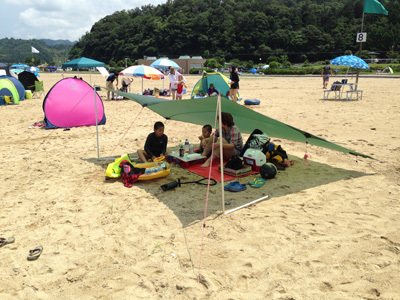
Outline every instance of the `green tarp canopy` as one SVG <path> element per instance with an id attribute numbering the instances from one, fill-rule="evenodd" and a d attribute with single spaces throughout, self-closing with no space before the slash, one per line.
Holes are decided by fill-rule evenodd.
<path id="1" fill-rule="evenodd" d="M 330 149 L 368 158 L 372 157 L 353 151 L 323 139 L 309 133 L 268 117 L 252 110 L 246 107 L 235 103 L 225 98 L 221 97 L 221 105 L 222 111 L 232 114 L 235 123 L 242 133 L 251 134 L 255 128 L 267 133 L 269 137 L 281 138 L 298 142 L 305 143 L 308 141 L 309 144 Z M 110 90 L 126 98 L 133 100 L 141 105 L 150 109 L 167 119 L 191 123 L 203 126 L 205 124 L 215 124 L 216 111 L 218 96 L 198 99 L 183 100 L 177 101 L 162 99 L 155 97 Z"/>
<path id="2" fill-rule="evenodd" d="M 100 67 L 105 67 L 105 63 L 101 62 L 91 59 L 83 57 L 76 59 L 62 64 L 62 68 L 81 68 Z"/>

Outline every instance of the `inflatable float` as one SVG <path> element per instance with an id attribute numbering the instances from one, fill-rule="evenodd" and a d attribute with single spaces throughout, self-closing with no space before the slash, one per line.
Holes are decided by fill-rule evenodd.
<path id="1" fill-rule="evenodd" d="M 244 101 L 245 105 L 258 105 L 260 104 L 260 100 L 254 99 L 247 99 Z"/>
<path id="2" fill-rule="evenodd" d="M 145 173 L 139 176 L 138 180 L 148 180 L 167 176 L 170 172 L 170 165 L 166 162 L 162 162 L 158 159 L 154 162 L 136 164 L 136 163 L 132 162 L 128 154 L 125 154 L 120 157 L 116 158 L 114 162 L 109 164 L 105 172 L 106 178 L 117 178 L 121 177 L 121 172 L 120 163 L 124 160 L 128 161 L 136 168 L 142 168 L 146 169 Z"/>

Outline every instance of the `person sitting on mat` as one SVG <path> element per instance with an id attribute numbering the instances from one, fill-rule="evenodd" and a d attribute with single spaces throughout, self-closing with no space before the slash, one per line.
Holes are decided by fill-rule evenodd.
<path id="1" fill-rule="evenodd" d="M 139 157 L 142 162 L 146 162 L 150 159 L 153 161 L 158 157 L 162 155 L 166 155 L 167 144 L 168 142 L 168 137 L 164 133 L 164 124 L 161 122 L 156 122 L 154 125 L 154 132 L 149 134 L 147 138 L 145 143 L 144 150 L 138 150 L 137 153 Z"/>
<path id="2" fill-rule="evenodd" d="M 215 96 L 219 95 L 219 93 L 216 89 L 214 85 L 214 84 L 211 83 L 207 92 L 207 93 L 209 97 L 211 96 Z"/>
<path id="3" fill-rule="evenodd" d="M 203 151 L 207 143 L 210 136 L 211 136 L 212 130 L 212 126 L 207 124 L 202 127 L 202 135 L 198 137 L 200 141 L 200 144 L 198 149 L 196 149 L 196 152 L 199 153 L 203 153 Z"/>
<path id="4" fill-rule="evenodd" d="M 229 159 L 235 156 L 239 155 L 243 147 L 243 140 L 241 134 L 239 130 L 235 124 L 232 115 L 228 113 L 223 112 L 221 113 L 222 119 L 221 118 L 222 126 L 222 139 L 223 155 L 224 159 Z M 209 138 L 206 146 L 202 154 L 203 156 L 207 156 L 211 153 L 212 149 L 213 141 L 214 139 L 214 146 L 213 155 L 207 159 L 207 161 L 200 167 L 209 167 L 211 161 L 219 157 L 220 153 L 220 139 Z M 214 134 L 215 138 L 220 136 L 220 132 L 219 127 Z"/>

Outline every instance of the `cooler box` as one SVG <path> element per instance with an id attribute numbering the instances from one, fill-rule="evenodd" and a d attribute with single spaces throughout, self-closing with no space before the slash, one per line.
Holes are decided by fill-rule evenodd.
<path id="1" fill-rule="evenodd" d="M 265 154 L 261 151 L 260 150 L 252 149 L 248 148 L 243 156 L 244 165 L 245 164 L 249 165 L 251 166 L 253 171 L 259 171 L 259 170 L 263 164 L 264 165 L 266 162 L 266 158 Z"/>
<path id="2" fill-rule="evenodd" d="M 25 99 L 32 99 L 32 91 L 30 90 L 25 90 Z"/>

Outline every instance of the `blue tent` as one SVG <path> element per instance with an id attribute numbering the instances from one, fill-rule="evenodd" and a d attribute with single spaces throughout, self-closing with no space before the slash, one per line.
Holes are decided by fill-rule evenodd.
<path id="1" fill-rule="evenodd" d="M 22 83 L 17 79 L 12 76 L 6 75 L 2 75 L 4 76 L 0 76 L 0 78 L 5 78 L 9 80 L 13 83 L 17 90 L 19 95 L 19 100 L 24 100 L 25 98 L 25 89 Z"/>
<path id="2" fill-rule="evenodd" d="M 253 68 L 249 71 L 254 74 L 257 73 L 257 69 Z"/>

